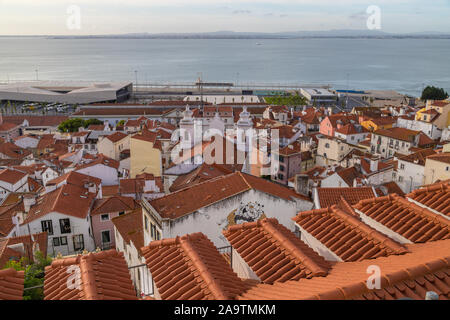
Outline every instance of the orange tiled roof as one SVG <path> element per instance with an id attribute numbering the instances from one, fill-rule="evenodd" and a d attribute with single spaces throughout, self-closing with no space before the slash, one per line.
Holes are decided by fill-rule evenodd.
<path id="1" fill-rule="evenodd" d="M 4 154 L 8 159 L 22 159 L 32 154 L 32 152 L 28 150 L 22 148 L 12 143 L 8 142 L 4 143 L 0 143 L 0 154 Z"/>
<path id="2" fill-rule="evenodd" d="M 136 209 L 140 205 L 131 197 L 126 197 L 118 195 L 113 196 L 108 198 L 95 200 L 91 213 L 91 215 L 95 215 L 107 213 L 112 213 L 117 212 L 128 211 Z"/>
<path id="3" fill-rule="evenodd" d="M 301 279 L 297 281 L 289 281 L 285 283 L 261 284 L 255 286 L 237 298 L 243 300 L 304 300 L 308 299 L 333 300 L 355 299 L 372 300 L 395 300 L 406 297 L 423 300 L 427 291 L 434 291 L 438 294 L 440 299 L 450 299 L 450 239 L 431 243 L 409 245 L 408 249 L 412 252 L 402 255 L 385 257 L 357 262 L 337 262 L 326 277 L 315 277 L 311 279 Z M 380 289 L 371 289 L 367 288 L 368 268 L 372 265 L 379 266 L 381 273 Z"/>
<path id="4" fill-rule="evenodd" d="M 209 180 L 175 192 L 158 199 L 152 200 L 150 203 L 162 217 L 174 219 L 196 211 L 196 210 L 249 190 L 253 189 L 287 200 L 292 200 L 293 197 L 310 201 L 309 198 L 300 195 L 291 189 L 264 179 L 239 172 Z"/>
<path id="5" fill-rule="evenodd" d="M 400 244 L 392 240 L 388 237 L 365 224 L 352 212 L 347 211 L 348 206 L 344 209 L 335 205 L 324 209 L 301 212 L 293 219 L 298 225 L 322 243 L 331 251 L 344 261 L 358 261 L 396 254 L 403 254 L 408 251 Z"/>
<path id="6" fill-rule="evenodd" d="M 407 197 L 422 204 L 427 207 L 437 211 L 449 217 L 450 217 L 450 180 L 446 181 L 415 190 L 408 194 Z"/>
<path id="7" fill-rule="evenodd" d="M 48 182 L 47 185 L 57 185 L 64 181 L 68 184 L 75 185 L 75 186 L 84 187 L 85 182 L 92 182 L 96 184 L 97 186 L 101 184 L 101 179 L 87 175 L 74 171 L 70 171 L 70 172 L 60 176 Z"/>
<path id="8" fill-rule="evenodd" d="M 415 138 L 420 132 L 421 131 L 408 130 L 410 129 L 395 127 L 393 128 L 376 130 L 374 133 L 375 134 L 392 138 L 399 140 L 410 142 L 413 142 Z"/>
<path id="9" fill-rule="evenodd" d="M 44 195 L 38 199 L 36 204 L 31 207 L 30 211 L 25 220 L 24 224 L 28 223 L 45 215 L 52 212 L 56 212 L 80 218 L 86 218 L 87 214 L 88 214 L 95 196 L 93 193 L 89 193 L 87 189 L 72 185 L 68 185 L 66 184 L 55 190 Z"/>
<path id="10" fill-rule="evenodd" d="M 11 268 L 10 269 L 0 270 L 0 300 L 23 300 L 24 278 L 24 271 L 17 271 Z"/>
<path id="11" fill-rule="evenodd" d="M 437 152 L 432 149 L 424 149 L 419 151 L 405 156 L 399 157 L 399 160 L 405 161 L 418 164 L 419 165 L 424 166 L 426 161 L 426 157 L 436 154 L 436 153 Z"/>
<path id="12" fill-rule="evenodd" d="M 351 205 L 355 204 L 361 200 L 366 199 L 372 198 L 376 197 L 372 187 L 350 187 L 346 188 L 317 188 L 317 191 L 321 208 L 325 208 L 339 203 L 341 201 L 341 197 L 344 197 Z"/>
<path id="13" fill-rule="evenodd" d="M 448 153 L 441 153 L 433 155 L 427 157 L 427 159 L 430 159 L 436 161 L 445 163 L 450 164 L 450 153 L 446 152 Z"/>
<path id="14" fill-rule="evenodd" d="M 14 227 L 14 225 L 12 221 L 12 217 L 16 215 L 19 212 L 23 212 L 24 210 L 23 202 L 22 201 L 18 202 L 9 204 L 5 204 L 3 203 L 0 207 L 0 237 L 7 237 Z"/>
<path id="15" fill-rule="evenodd" d="M 18 125 L 13 123 L 4 122 L 0 124 L 0 132 L 5 132 L 9 131 L 18 127 Z"/>
<path id="16" fill-rule="evenodd" d="M 204 163 L 196 169 L 189 173 L 179 176 L 172 184 L 169 188 L 170 192 L 174 192 L 208 180 L 232 173 L 232 170 L 229 170 L 226 165 L 219 165 L 215 164 L 209 165 Z"/>
<path id="17" fill-rule="evenodd" d="M 0 173 L 0 181 L 3 181 L 11 184 L 15 184 L 16 183 L 22 179 L 27 176 L 27 174 L 20 171 L 8 169 L 1 170 Z"/>
<path id="18" fill-rule="evenodd" d="M 407 200 L 395 194 L 388 196 L 360 201 L 354 208 L 359 210 L 367 216 L 411 241 L 415 243 L 425 242 L 446 239 L 450 239 L 450 220 L 438 215 Z"/>
<path id="19" fill-rule="evenodd" d="M 127 265 L 122 253 L 120 253 L 115 250 L 110 250 L 97 253 L 90 253 L 86 255 L 63 259 L 54 260 L 51 265 L 45 268 L 44 295 L 44 300 L 137 300 L 136 293 L 132 283 Z M 80 278 L 80 288 L 69 288 L 67 284 L 71 277 L 75 276 L 77 272 L 72 270 L 78 267 Z"/>
<path id="20" fill-rule="evenodd" d="M 309 278 L 316 276 L 325 276 L 330 268 L 329 263 L 310 248 L 290 231 L 282 225 L 278 223 L 277 219 L 265 219 L 259 221 L 232 226 L 223 232 L 228 241 L 256 274 L 263 283 L 284 282 L 290 280 L 297 280 L 304 277 Z"/>
<path id="21" fill-rule="evenodd" d="M 98 155 L 95 160 L 94 160 L 91 162 L 77 166 L 76 170 L 78 170 L 97 165 L 97 164 L 101 164 L 112 168 L 118 169 L 120 165 L 120 162 L 111 158 L 108 157 L 102 154 L 98 154 Z"/>
<path id="22" fill-rule="evenodd" d="M 200 233 L 197 233 L 171 239 L 166 239 L 152 242 L 147 246 L 142 249 L 148 267 L 152 275 L 159 292 L 163 300 L 185 300 L 189 299 L 196 300 L 229 300 L 234 298 L 248 288 L 245 282 L 238 278 L 229 265 L 221 255 L 212 242 L 204 235 Z"/>
<path id="23" fill-rule="evenodd" d="M 102 186 L 102 194 L 103 198 L 119 194 L 119 186 L 117 185 L 113 185 L 111 186 Z"/>
<path id="24" fill-rule="evenodd" d="M 112 134 L 105 137 L 106 138 L 112 142 L 114 143 L 119 141 L 127 137 L 127 135 L 121 132 L 116 132 Z"/>
<path id="25" fill-rule="evenodd" d="M 353 187 L 353 183 L 354 179 L 355 179 L 362 176 L 355 167 L 350 167 L 336 172 L 345 182 L 348 186 Z"/>

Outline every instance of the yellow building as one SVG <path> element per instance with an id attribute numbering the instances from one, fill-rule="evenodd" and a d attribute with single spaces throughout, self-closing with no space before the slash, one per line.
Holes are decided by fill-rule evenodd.
<path id="1" fill-rule="evenodd" d="M 366 130 L 371 131 L 376 131 L 380 129 L 389 129 L 393 127 L 393 125 L 397 122 L 397 118 L 393 117 L 382 117 L 378 118 L 375 118 L 364 121 L 361 122 L 361 126 L 365 128 Z"/>
<path id="2" fill-rule="evenodd" d="M 415 119 L 419 121 L 423 121 L 428 123 L 432 123 L 440 129 L 444 129 L 450 125 L 450 119 L 449 115 L 450 111 L 450 101 L 446 100 L 440 100 L 436 101 L 428 100 L 425 108 L 422 109 L 417 112 Z"/>
<path id="3" fill-rule="evenodd" d="M 138 174 L 147 173 L 152 174 L 155 176 L 162 176 L 162 149 L 160 141 L 157 138 L 157 133 L 145 130 L 131 137 L 130 148 L 130 172 L 131 178 L 135 178 Z"/>
<path id="4" fill-rule="evenodd" d="M 425 184 L 431 184 L 439 180 L 442 181 L 450 179 L 450 153 L 446 152 L 447 153 L 442 153 L 433 155 L 427 157 L 425 165 Z"/>

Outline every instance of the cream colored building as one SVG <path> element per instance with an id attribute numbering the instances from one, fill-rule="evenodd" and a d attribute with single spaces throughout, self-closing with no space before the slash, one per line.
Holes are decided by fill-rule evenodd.
<path id="1" fill-rule="evenodd" d="M 430 184 L 435 182 L 441 179 L 441 181 L 450 179 L 450 152 L 446 152 L 427 157 L 425 165 L 425 184 Z"/>
<path id="2" fill-rule="evenodd" d="M 157 139 L 157 135 L 156 133 L 144 130 L 144 131 L 131 137 L 130 146 L 130 174 L 131 178 L 135 178 L 138 174 L 147 173 L 152 174 L 155 176 L 162 176 L 162 148 L 160 140 Z"/>
<path id="3" fill-rule="evenodd" d="M 116 132 L 108 136 L 100 137 L 97 144 L 98 153 L 104 154 L 106 156 L 115 160 L 120 161 L 121 159 L 120 154 L 125 150 L 130 149 L 130 135 L 125 134 L 121 132 Z"/>
<path id="4" fill-rule="evenodd" d="M 344 157 L 352 150 L 356 147 L 347 143 L 343 140 L 337 138 L 321 135 L 317 135 L 318 142 L 318 146 L 316 158 L 316 165 L 325 166 L 338 164 L 339 166 Z"/>

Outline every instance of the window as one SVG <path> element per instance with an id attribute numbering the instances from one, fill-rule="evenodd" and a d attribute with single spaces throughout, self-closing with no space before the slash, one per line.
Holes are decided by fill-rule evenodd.
<path id="1" fill-rule="evenodd" d="M 158 231 L 156 231 L 156 240 L 160 240 L 161 238 L 160 232 Z"/>
<path id="2" fill-rule="evenodd" d="M 328 143 L 326 143 L 325 146 L 325 148 L 330 148 L 330 144 Z"/>
<path id="3" fill-rule="evenodd" d="M 285 167 L 281 165 L 280 165 L 279 169 L 281 170 L 279 171 L 285 171 Z"/>
<path id="4" fill-rule="evenodd" d="M 124 214 L 126 213 L 123 211 L 121 212 L 119 212 L 119 216 L 123 215 Z"/>
<path id="5" fill-rule="evenodd" d="M 404 170 L 405 169 L 405 165 L 403 164 L 401 164 L 400 167 L 401 170 Z"/>
<path id="6" fill-rule="evenodd" d="M 52 220 L 43 220 L 45 221 L 41 221 L 42 231 L 42 232 L 46 232 L 50 235 L 53 235 L 53 231 Z"/>
<path id="7" fill-rule="evenodd" d="M 65 236 L 61 237 L 60 238 L 60 245 L 67 245 L 67 237 Z"/>
<path id="8" fill-rule="evenodd" d="M 60 219 L 59 222 L 60 222 L 60 226 L 61 234 L 71 233 L 70 220 L 68 219 Z"/>
<path id="9" fill-rule="evenodd" d="M 144 216 L 145 224 L 145 230 L 149 231 L 148 230 L 148 220 L 147 216 Z"/>
<path id="10" fill-rule="evenodd" d="M 79 251 L 84 250 L 84 238 L 82 234 L 78 235 L 75 235 L 73 238 L 73 243 L 74 249 L 75 251 Z"/>
<path id="11" fill-rule="evenodd" d="M 280 162 L 284 162 L 284 157 L 283 156 L 279 156 L 279 160 Z"/>
<path id="12" fill-rule="evenodd" d="M 280 174 L 278 174 L 278 179 L 283 180 L 284 179 L 284 175 Z"/>
<path id="13" fill-rule="evenodd" d="M 399 182 L 403 182 L 403 177 L 402 176 L 398 176 L 398 180 Z"/>
<path id="14" fill-rule="evenodd" d="M 55 246 L 60 246 L 60 238 L 56 237 L 54 238 L 53 239 L 53 246 L 57 247 Z"/>
<path id="15" fill-rule="evenodd" d="M 450 171 L 450 167 L 448 165 L 446 168 L 446 171 Z"/>
<path id="16" fill-rule="evenodd" d="M 151 225 L 151 236 L 154 240 L 156 236 L 156 227 L 152 222 Z"/>
<path id="17" fill-rule="evenodd" d="M 101 221 L 108 221 L 109 219 L 109 214 L 102 214 L 101 217 Z"/>
<path id="18" fill-rule="evenodd" d="M 111 241 L 110 235 L 110 231 L 108 230 L 104 231 L 103 230 L 101 234 L 102 236 L 102 243 L 110 243 Z"/>

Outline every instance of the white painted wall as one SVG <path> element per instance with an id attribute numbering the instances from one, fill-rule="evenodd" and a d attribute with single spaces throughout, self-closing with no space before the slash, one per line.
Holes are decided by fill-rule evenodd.
<path id="1" fill-rule="evenodd" d="M 79 169 L 74 171 L 85 174 L 91 176 L 96 177 L 102 180 L 102 185 L 108 186 L 113 185 L 118 185 L 119 183 L 118 174 L 118 170 L 114 168 L 100 164 L 98 164 L 81 169 Z"/>
<path id="2" fill-rule="evenodd" d="M 75 254 L 73 243 L 73 236 L 82 234 L 84 239 L 84 246 L 86 250 L 91 251 L 95 250 L 94 240 L 91 233 L 89 214 L 86 218 L 79 218 L 55 212 L 51 212 L 27 224 L 20 226 L 20 231 L 22 235 L 31 233 L 34 234 L 42 232 L 42 228 L 41 221 L 46 220 L 52 220 L 53 230 L 53 235 L 48 235 L 48 248 L 47 250 L 49 255 L 53 256 L 53 251 L 56 256 L 60 252 L 64 255 L 68 255 Z M 71 233 L 63 234 L 61 232 L 59 219 L 70 219 Z M 53 247 L 53 238 L 58 237 L 62 237 L 67 236 L 67 246 L 59 246 Z"/>
<path id="3" fill-rule="evenodd" d="M 279 222 L 292 231 L 294 231 L 294 223 L 291 219 L 300 211 L 305 211 L 313 209 L 313 202 L 301 201 L 298 204 L 294 201 L 289 201 L 282 199 L 254 190 L 250 190 L 207 207 L 203 208 L 196 212 L 182 217 L 175 220 L 164 220 L 162 224 L 162 238 L 171 238 L 197 232 L 202 232 L 214 243 L 216 247 L 221 247 L 230 245 L 221 232 L 227 228 L 229 215 L 243 204 L 252 203 L 256 203 L 264 206 L 263 209 L 265 216 L 269 218 L 277 218 Z"/>

